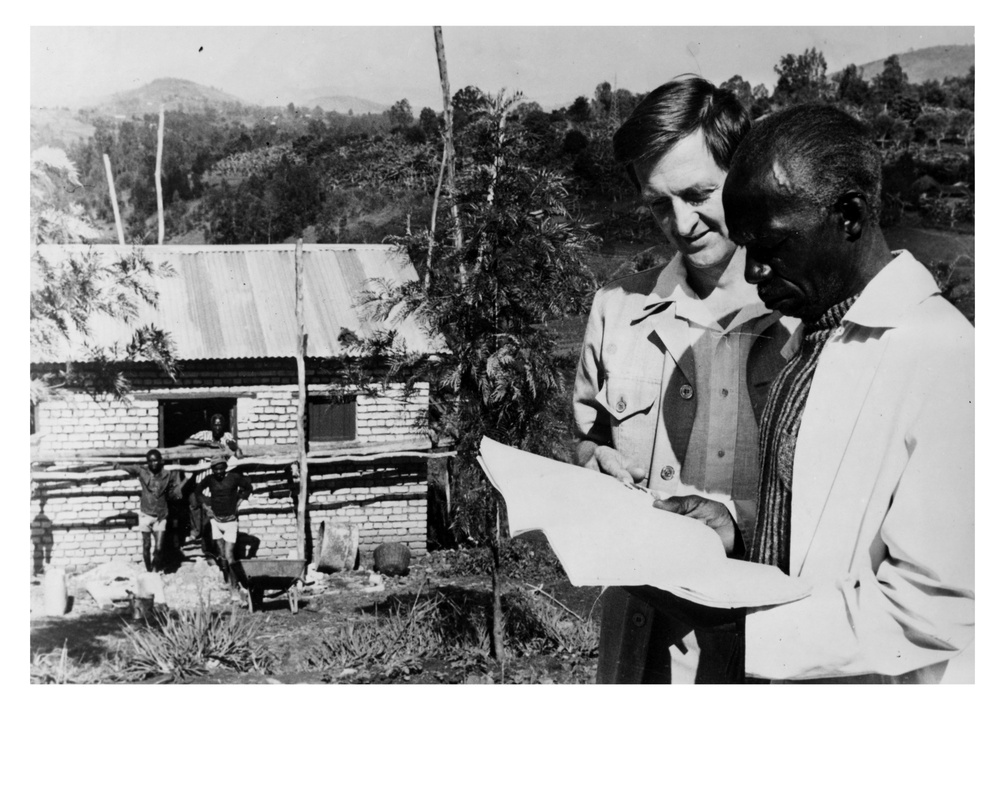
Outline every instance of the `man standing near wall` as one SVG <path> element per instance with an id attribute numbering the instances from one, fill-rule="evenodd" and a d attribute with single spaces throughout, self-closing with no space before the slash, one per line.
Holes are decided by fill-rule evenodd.
<path id="1" fill-rule="evenodd" d="M 223 414 L 214 414 L 210 421 L 210 429 L 197 432 L 186 439 L 185 444 L 200 446 L 208 446 L 215 447 L 227 453 L 231 452 L 236 458 L 242 458 L 243 454 L 234 436 L 226 430 L 227 422 Z"/>
<path id="2" fill-rule="evenodd" d="M 252 484 L 241 472 L 227 471 L 227 459 L 221 453 L 212 458 L 211 474 L 199 483 L 196 492 L 197 500 L 206 511 L 210 520 L 213 541 L 216 545 L 222 571 L 228 582 L 233 600 L 239 603 L 240 597 L 235 575 L 230 567 L 235 558 L 235 547 L 238 536 L 238 510 L 240 503 L 248 499 L 253 490 Z"/>
<path id="3" fill-rule="evenodd" d="M 179 500 L 182 496 L 182 488 L 183 482 L 179 473 L 164 471 L 162 455 L 158 449 L 150 449 L 146 455 L 147 466 L 134 466 L 115 462 L 115 467 L 125 471 L 138 479 L 141 487 L 139 525 L 143 541 L 143 559 L 147 572 L 160 571 L 164 534 L 167 526 L 168 504 L 168 495 Z M 151 551 L 152 539 L 155 534 L 155 544 Z"/>
<path id="4" fill-rule="evenodd" d="M 243 458 L 243 452 L 234 436 L 226 430 L 227 420 L 223 415 L 217 413 L 210 418 L 210 428 L 193 434 L 185 440 L 184 444 L 202 447 L 210 447 L 218 449 L 229 457 L 229 466 L 233 467 L 238 463 L 237 459 Z M 191 534 L 196 539 L 202 540 L 202 547 L 207 551 L 206 533 L 205 529 L 207 520 L 197 497 L 197 492 L 192 492 L 189 498 L 189 510 Z"/>

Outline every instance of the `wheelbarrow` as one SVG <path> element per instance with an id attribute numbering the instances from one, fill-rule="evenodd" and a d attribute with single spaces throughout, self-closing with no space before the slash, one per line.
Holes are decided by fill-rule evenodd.
<path id="1" fill-rule="evenodd" d="M 250 612 L 256 611 L 262 607 L 265 591 L 272 592 L 271 599 L 287 592 L 290 609 L 294 615 L 298 612 L 299 589 L 303 584 L 307 561 L 294 559 L 250 559 L 233 561 L 231 567 L 236 578 L 248 593 Z"/>

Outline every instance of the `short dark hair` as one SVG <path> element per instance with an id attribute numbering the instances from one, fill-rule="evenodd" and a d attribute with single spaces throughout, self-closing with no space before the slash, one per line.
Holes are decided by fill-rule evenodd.
<path id="1" fill-rule="evenodd" d="M 162 455 L 160 450 L 154 448 L 147 451 L 146 456 L 147 458 L 152 455 L 159 457 L 162 461 Z"/>
<path id="2" fill-rule="evenodd" d="M 222 413 L 216 413 L 211 416 L 210 420 L 210 424 L 213 423 L 217 418 L 225 425 L 227 422 L 226 418 Z"/>
<path id="3" fill-rule="evenodd" d="M 659 86 L 644 97 L 613 136 L 613 149 L 615 160 L 626 165 L 629 176 L 638 185 L 633 165 L 637 161 L 664 154 L 685 137 L 699 130 L 703 131 L 709 151 L 720 168 L 727 171 L 737 146 L 750 127 L 751 117 L 734 93 L 697 76 L 685 75 Z"/>
<path id="4" fill-rule="evenodd" d="M 778 162 L 790 172 L 796 197 L 811 202 L 819 208 L 830 208 L 848 192 L 857 192 L 864 196 L 876 220 L 881 206 L 881 155 L 870 129 L 866 124 L 840 109 L 827 105 L 811 103 L 791 107 L 768 115 L 757 121 L 738 147 L 731 164 L 731 172 L 746 176 L 754 175 Z"/>

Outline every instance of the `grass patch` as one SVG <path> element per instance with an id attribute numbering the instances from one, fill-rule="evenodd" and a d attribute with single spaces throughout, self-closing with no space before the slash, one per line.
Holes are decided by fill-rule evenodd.
<path id="1" fill-rule="evenodd" d="M 109 682 L 115 679 L 117 667 L 113 660 L 103 659 L 96 663 L 81 661 L 69 654 L 67 644 L 48 653 L 33 653 L 30 669 L 30 682 L 34 684 L 93 684 Z"/>
<path id="2" fill-rule="evenodd" d="M 258 671 L 267 672 L 272 657 L 265 647 L 257 642 L 258 622 L 247 614 L 219 612 L 201 604 L 195 608 L 172 611 L 157 611 L 149 627 L 126 625 L 125 640 L 120 651 L 122 678 L 129 680 L 154 680 L 158 682 L 188 682 L 219 668 L 228 668 L 241 672 Z"/>
<path id="3" fill-rule="evenodd" d="M 490 656 L 491 602 L 488 592 L 447 587 L 416 597 L 392 596 L 361 618 L 327 634 L 308 654 L 307 662 L 311 668 L 359 681 L 387 681 L 412 676 L 422 671 L 429 660 L 442 661 L 463 674 L 487 674 L 499 666 Z M 503 598 L 505 641 L 508 657 L 518 657 L 555 654 L 589 657 L 597 652 L 599 630 L 596 621 L 582 618 L 542 592 L 511 589 Z"/>

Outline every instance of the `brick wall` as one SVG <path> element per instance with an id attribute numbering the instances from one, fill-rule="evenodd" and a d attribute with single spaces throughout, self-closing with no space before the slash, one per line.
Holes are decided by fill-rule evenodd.
<path id="1" fill-rule="evenodd" d="M 186 364 L 178 384 L 167 383 L 153 371 L 138 369 L 130 376 L 135 392 L 129 403 L 80 393 L 38 404 L 35 430 L 42 434 L 45 451 L 68 452 L 91 448 L 159 446 L 159 401 L 201 390 L 236 397 L 236 423 L 241 447 L 250 455 L 256 445 L 296 443 L 297 386 L 293 365 L 263 361 Z M 360 528 L 361 553 L 368 553 L 383 541 L 405 542 L 416 554 L 426 551 L 427 527 L 426 462 L 421 459 L 397 459 L 389 463 L 349 462 L 310 466 L 310 523 L 317 534 L 320 521 L 349 520 Z M 137 482 L 131 479 L 77 487 L 33 486 L 31 502 L 31 564 L 36 573 L 46 564 L 83 566 L 119 558 L 141 561 L 141 536 L 136 529 L 139 492 Z M 262 557 L 285 557 L 296 550 L 296 496 L 292 492 L 291 470 L 281 467 L 245 471 L 255 488 L 254 496 L 241 513 L 241 528 Z M 371 397 L 354 384 L 334 384 L 343 392 L 357 391 L 356 443 L 382 443 L 419 437 L 428 402 L 428 385 L 419 383 L 410 394 L 395 383 Z M 308 392 L 326 393 L 332 384 L 326 375 L 309 374 Z"/>

